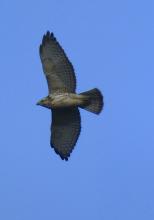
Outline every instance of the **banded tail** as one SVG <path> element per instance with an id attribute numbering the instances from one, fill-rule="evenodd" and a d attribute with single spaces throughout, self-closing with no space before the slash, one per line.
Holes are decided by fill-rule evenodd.
<path id="1" fill-rule="evenodd" d="M 104 104 L 103 100 L 103 96 L 100 91 L 96 88 L 93 89 L 79 94 L 82 95 L 87 96 L 88 100 L 87 104 L 80 106 L 82 108 L 93 113 L 98 114 L 100 113 L 103 108 Z"/>

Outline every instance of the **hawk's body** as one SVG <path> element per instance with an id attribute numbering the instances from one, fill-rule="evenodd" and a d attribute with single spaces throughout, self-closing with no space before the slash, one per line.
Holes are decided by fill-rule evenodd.
<path id="1" fill-rule="evenodd" d="M 67 160 L 74 147 L 80 133 L 81 122 L 80 115 L 78 107 L 80 107 L 97 114 L 99 114 L 103 106 L 103 97 L 98 89 L 94 89 L 87 92 L 82 93 L 78 95 L 75 91 L 76 87 L 76 80 L 74 70 L 72 65 L 68 59 L 64 51 L 57 41 L 53 34 L 53 33 L 48 32 L 43 38 L 42 43 L 40 46 L 40 57 L 42 62 L 43 70 L 47 79 L 49 94 L 48 96 L 38 102 L 38 104 L 48 108 L 52 110 L 51 140 L 51 146 L 56 150 L 54 151 L 62 157 L 60 158 Z"/>
<path id="2" fill-rule="evenodd" d="M 83 106 L 83 105 L 89 101 L 87 97 L 83 95 L 80 95 L 72 93 L 60 93 L 56 94 L 57 93 L 53 94 L 50 94 L 47 99 L 45 98 L 40 101 L 42 101 L 42 105 L 45 107 L 53 109 L 56 108 L 73 107 Z"/>

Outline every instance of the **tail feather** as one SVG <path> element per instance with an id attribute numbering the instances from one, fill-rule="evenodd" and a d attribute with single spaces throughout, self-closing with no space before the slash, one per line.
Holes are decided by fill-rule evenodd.
<path id="1" fill-rule="evenodd" d="M 86 92 L 80 93 L 80 95 L 84 95 L 85 96 L 88 98 L 88 102 L 84 105 L 80 106 L 82 108 L 93 113 L 98 114 L 100 113 L 104 105 L 103 98 L 103 96 L 100 91 L 96 88 L 93 89 Z"/>

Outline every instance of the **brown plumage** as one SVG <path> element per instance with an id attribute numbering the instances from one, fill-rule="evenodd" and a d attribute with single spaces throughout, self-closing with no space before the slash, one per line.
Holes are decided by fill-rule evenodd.
<path id="1" fill-rule="evenodd" d="M 46 77 L 48 85 L 49 95 L 41 100 L 36 104 L 43 106 L 52 110 L 51 138 L 50 142 L 56 153 L 60 155 L 61 158 L 67 160 L 75 145 L 77 141 L 78 137 L 80 133 L 81 123 L 80 113 L 78 107 L 80 107 L 88 111 L 98 114 L 100 113 L 103 107 L 103 97 L 101 93 L 98 89 L 93 89 L 89 91 L 81 93 L 79 95 L 75 93 L 76 87 L 76 79 L 74 69 L 71 63 L 68 59 L 64 51 L 60 45 L 57 41 L 53 34 L 48 31 L 43 37 L 42 42 L 40 46 L 40 56 L 43 68 L 44 73 Z"/>

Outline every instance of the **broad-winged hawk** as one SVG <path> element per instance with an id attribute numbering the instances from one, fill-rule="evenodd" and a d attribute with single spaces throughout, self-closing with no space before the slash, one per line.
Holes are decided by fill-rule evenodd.
<path id="1" fill-rule="evenodd" d="M 60 155 L 61 158 L 67 160 L 75 145 L 80 133 L 81 123 L 80 113 L 78 106 L 88 111 L 98 114 L 100 113 L 103 107 L 103 97 L 100 91 L 96 88 L 89 91 L 78 94 L 75 93 L 76 87 L 76 79 L 74 69 L 71 63 L 67 57 L 64 51 L 56 39 L 53 34 L 48 31 L 43 37 L 39 52 L 43 68 L 43 70 L 47 80 L 49 93 L 48 96 L 40 100 L 37 104 L 47 108 L 51 109 L 52 113 L 51 136 L 51 147 L 53 147 L 56 153 Z"/>

